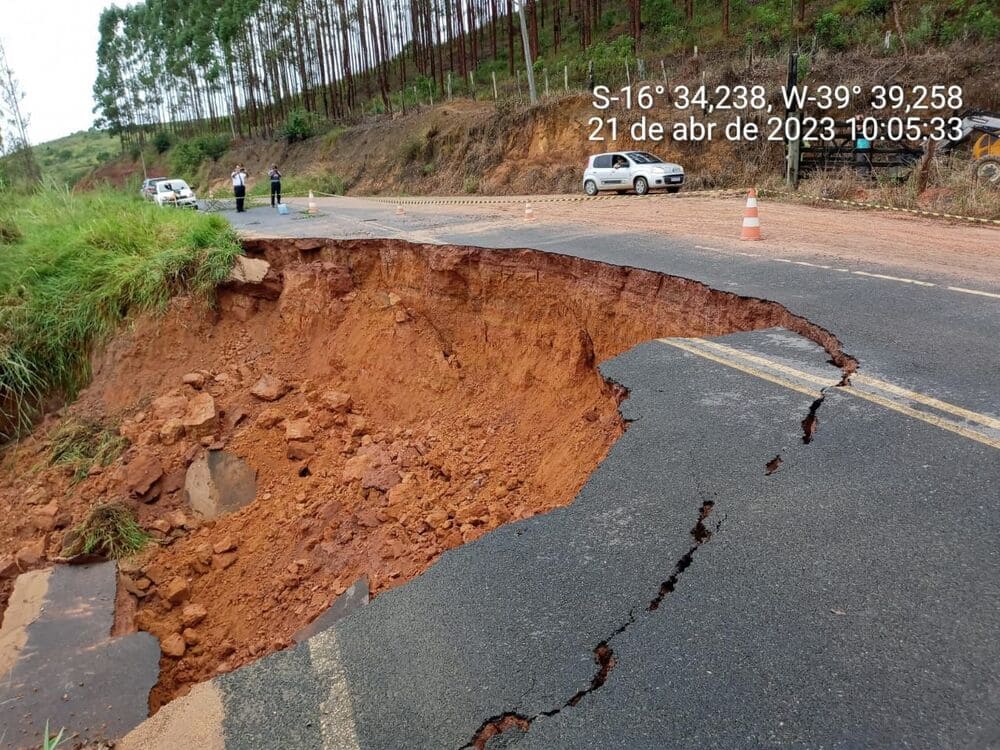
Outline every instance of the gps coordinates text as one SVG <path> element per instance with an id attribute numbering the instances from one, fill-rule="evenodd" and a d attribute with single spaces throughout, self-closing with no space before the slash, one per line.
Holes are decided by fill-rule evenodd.
<path id="1" fill-rule="evenodd" d="M 954 85 L 873 86 L 869 87 L 838 85 L 781 87 L 772 94 L 762 85 L 673 86 L 645 84 L 623 87 L 615 91 L 606 86 L 597 86 L 593 91 L 593 107 L 602 114 L 589 118 L 589 140 L 594 141 L 615 141 L 626 135 L 635 141 L 703 141 L 718 138 L 734 141 L 833 141 L 837 136 L 870 140 L 885 138 L 896 141 L 949 140 L 961 137 L 961 118 L 940 113 L 962 109 L 964 101 L 962 87 Z M 672 110 L 680 114 L 680 118 L 662 121 L 648 114 L 651 110 Z M 732 114 L 728 122 L 705 119 L 714 113 Z M 845 119 L 844 110 L 865 109 L 867 114 Z M 627 120 L 606 113 L 613 107 L 630 115 Z M 820 114 L 816 115 L 800 114 L 807 108 Z"/>

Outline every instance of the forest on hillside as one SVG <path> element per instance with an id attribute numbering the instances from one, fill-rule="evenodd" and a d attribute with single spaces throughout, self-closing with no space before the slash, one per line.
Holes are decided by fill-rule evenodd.
<path id="1" fill-rule="evenodd" d="M 526 64 L 515 0 L 147 0 L 126 8 L 108 7 L 101 16 L 97 79 L 94 88 L 98 127 L 120 137 L 123 147 L 140 145 L 155 134 L 167 148 L 172 134 L 219 133 L 218 143 L 205 142 L 205 153 L 224 150 L 229 137 L 283 134 L 291 141 L 311 135 L 318 121 L 346 121 L 362 113 L 386 113 L 447 96 L 476 95 L 477 90 L 495 95 L 498 77 L 502 91 L 519 82 Z M 921 5 L 900 0 L 522 0 L 531 65 L 557 86 L 583 85 L 593 64 L 601 68 L 643 65 L 695 49 L 726 48 L 740 54 L 802 45 L 835 50 L 867 45 L 883 54 L 906 54 L 921 47 L 958 43 L 995 44 L 1000 37 L 1000 18 L 993 0 L 938 0 Z"/>

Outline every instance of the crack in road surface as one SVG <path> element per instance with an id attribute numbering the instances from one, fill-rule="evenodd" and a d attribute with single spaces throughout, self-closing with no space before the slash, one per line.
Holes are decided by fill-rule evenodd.
<path id="1" fill-rule="evenodd" d="M 500 734 L 514 730 L 526 733 L 537 718 L 555 716 L 568 708 L 575 706 L 589 694 L 598 690 L 604 685 L 617 662 L 610 641 L 627 630 L 636 621 L 634 610 L 630 610 L 627 619 L 606 638 L 598 643 L 593 651 L 597 669 L 588 687 L 580 689 L 561 705 L 529 716 L 515 711 L 508 711 L 485 720 L 476 731 L 471 739 L 461 750 L 484 750 L 489 740 Z M 695 554 L 702 544 L 708 542 L 721 527 L 722 519 L 717 520 L 712 530 L 705 522 L 715 509 L 715 501 L 705 500 L 700 507 L 696 524 L 690 531 L 694 542 L 675 563 L 671 574 L 660 586 L 657 594 L 646 607 L 647 611 L 656 611 L 666 596 L 674 591 L 680 577 L 691 565 Z"/>

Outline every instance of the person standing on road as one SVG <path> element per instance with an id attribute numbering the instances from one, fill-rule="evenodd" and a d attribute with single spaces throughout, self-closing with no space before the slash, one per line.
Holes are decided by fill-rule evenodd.
<path id="1" fill-rule="evenodd" d="M 234 194 L 236 201 L 236 212 L 244 212 L 244 207 L 246 191 L 246 172 L 242 164 L 237 164 L 235 169 L 231 175 Z"/>
<path id="2" fill-rule="evenodd" d="M 271 204 L 272 208 L 281 203 L 281 178 L 282 176 L 276 165 L 272 165 L 271 169 L 269 173 L 271 192 Z"/>

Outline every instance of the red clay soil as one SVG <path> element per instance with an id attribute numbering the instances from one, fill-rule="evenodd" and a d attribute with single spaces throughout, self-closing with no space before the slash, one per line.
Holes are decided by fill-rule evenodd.
<path id="1" fill-rule="evenodd" d="M 595 365 L 645 340 L 665 336 L 710 336 L 782 325 L 824 345 L 838 365 L 854 369 L 833 336 L 773 303 L 743 298 L 661 274 L 532 251 L 494 251 L 390 242 L 317 240 L 249 240 L 246 252 L 272 264 L 264 287 L 221 290 L 216 310 L 179 297 L 162 318 L 143 317 L 94 357 L 94 382 L 65 413 L 117 422 L 132 444 L 116 463 L 73 486 L 65 471 L 47 466 L 47 431 L 66 415 L 51 416 L 15 450 L 8 450 L 0 481 L 0 559 L 44 539 L 39 566 L 59 552 L 65 525 L 79 522 L 96 500 L 126 499 L 160 542 L 140 559 L 124 564 L 124 587 L 139 601 L 136 624 L 164 643 L 160 682 L 150 699 L 153 711 L 199 682 L 282 648 L 359 576 L 368 575 L 375 595 L 420 574 L 442 554 L 498 526 L 569 504 L 624 428 L 617 410 L 623 392 L 600 377 Z M 258 498 L 241 512 L 200 523 L 186 510 L 182 485 L 187 465 L 209 445 L 237 454 L 258 472 Z M 171 419 L 211 395 L 216 418 L 181 435 Z M 288 392 L 271 402 L 250 393 L 264 375 L 284 383 Z M 48 524 L 41 509 L 53 501 L 60 524 Z"/>

